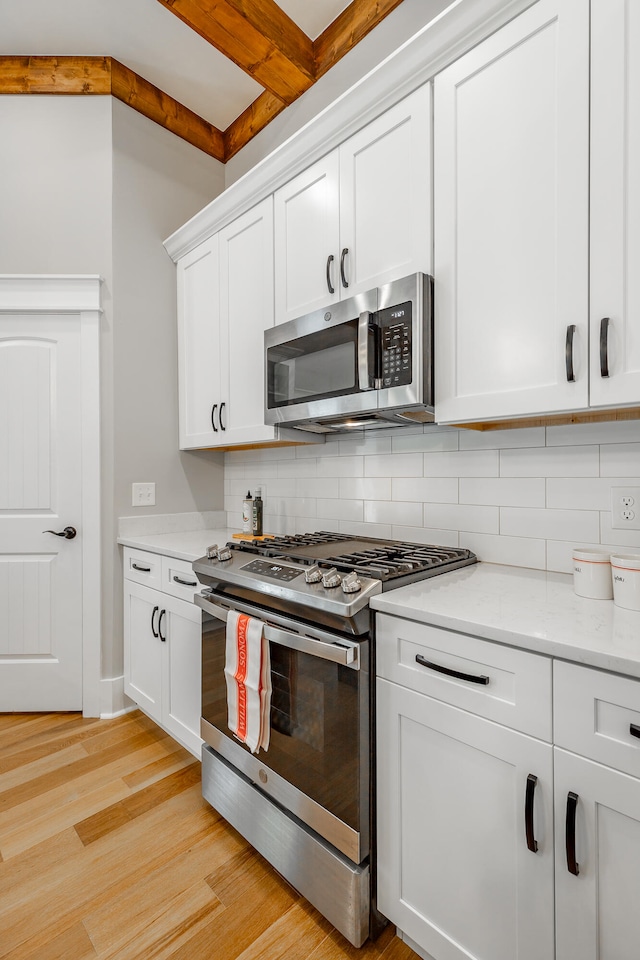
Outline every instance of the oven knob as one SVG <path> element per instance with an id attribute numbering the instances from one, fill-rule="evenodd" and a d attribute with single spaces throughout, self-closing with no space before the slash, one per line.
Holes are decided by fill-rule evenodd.
<path id="1" fill-rule="evenodd" d="M 307 583 L 315 583 L 319 582 L 322 578 L 322 572 L 316 563 L 305 571 L 305 579 Z"/>
<path id="2" fill-rule="evenodd" d="M 217 550 L 217 559 L 222 562 L 227 561 L 231 559 L 231 553 L 230 549 L 226 546 L 225 546 Z"/>
<path id="3" fill-rule="evenodd" d="M 213 544 L 207 547 L 206 555 L 208 559 L 215 559 L 217 554 L 218 548 L 218 544 Z"/>
<path id="4" fill-rule="evenodd" d="M 325 572 L 322 576 L 322 583 L 325 588 L 333 588 L 341 585 L 341 578 L 336 568 L 334 567 Z"/>
<path id="5" fill-rule="evenodd" d="M 356 572 L 352 571 L 342 579 L 342 589 L 345 594 L 358 592 L 361 588 L 361 583 L 357 576 Z"/>

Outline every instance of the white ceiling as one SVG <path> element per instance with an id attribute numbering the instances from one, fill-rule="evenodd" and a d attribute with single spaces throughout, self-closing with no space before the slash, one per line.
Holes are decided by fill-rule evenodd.
<path id="1" fill-rule="evenodd" d="M 259 84 L 202 38 L 156 0 L 0 0 L 0 55 L 83 56 L 111 56 L 223 131 L 264 90 Z M 313 41 L 349 4 L 350 0 L 279 0 L 279 5 Z"/>

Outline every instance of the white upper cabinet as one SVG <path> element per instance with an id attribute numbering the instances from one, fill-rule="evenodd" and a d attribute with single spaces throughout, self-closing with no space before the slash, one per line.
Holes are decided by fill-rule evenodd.
<path id="1" fill-rule="evenodd" d="M 585 0 L 541 0 L 436 76 L 434 90 L 435 301 L 436 319 L 436 417 L 438 421 L 479 420 L 581 408 L 588 404 L 589 5 Z"/>
<path id="2" fill-rule="evenodd" d="M 216 234 L 177 262 L 179 385 L 179 440 L 181 449 L 208 447 L 215 444 L 216 436 L 214 430 L 216 409 L 214 405 L 219 403 L 221 368 L 220 341 L 220 319 L 218 285 L 218 238 Z"/>
<path id="3" fill-rule="evenodd" d="M 270 196 L 178 261 L 178 293 L 180 449 L 209 448 L 274 441 L 276 428 L 264 426 L 264 330 L 273 324 L 273 199 Z"/>
<path id="4" fill-rule="evenodd" d="M 640 397 L 640 195 L 640 8 L 637 0 L 592 0 L 591 173 L 591 404 L 595 406 L 639 403 Z"/>
<path id="5" fill-rule="evenodd" d="M 416 271 L 431 272 L 430 138 L 431 90 L 427 83 L 277 191 L 275 197 L 275 320 L 281 323 Z"/>

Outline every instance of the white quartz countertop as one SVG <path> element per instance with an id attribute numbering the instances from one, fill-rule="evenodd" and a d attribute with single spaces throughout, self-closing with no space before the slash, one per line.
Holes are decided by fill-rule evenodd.
<path id="1" fill-rule="evenodd" d="M 180 532 L 174 532 L 160 534 L 131 536 L 123 536 L 118 538 L 118 543 L 135 549 L 148 551 L 191 562 L 205 555 L 208 546 L 216 543 L 221 546 L 231 539 L 236 530 L 227 528 L 203 529 Z"/>
<path id="2" fill-rule="evenodd" d="M 576 596 L 573 591 L 573 578 L 568 575 L 480 562 L 449 573 L 386 592 L 373 598 L 370 604 L 375 610 L 576 662 L 640 678 L 640 613 L 618 607 L 610 600 L 590 600 Z"/>

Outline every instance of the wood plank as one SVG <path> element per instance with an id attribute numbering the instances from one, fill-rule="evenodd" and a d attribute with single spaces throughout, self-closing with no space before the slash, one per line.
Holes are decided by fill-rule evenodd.
<path id="1" fill-rule="evenodd" d="M 98 957 L 90 938 L 83 924 L 78 922 L 45 944 L 39 946 L 34 952 L 22 954 L 22 960 L 94 960 Z"/>
<path id="2" fill-rule="evenodd" d="M 224 154 L 223 134 L 213 125 L 111 57 L 111 94 L 148 118 L 162 126 L 216 159 L 223 160 Z"/>
<path id="3" fill-rule="evenodd" d="M 291 103 L 314 83 L 314 56 L 311 41 L 277 5 L 273 0 L 179 0 L 159 0 L 162 5 L 173 13 L 274 95 L 287 103 Z"/>
<path id="4" fill-rule="evenodd" d="M 631 407 L 618 409 L 600 410 L 589 410 L 570 413 L 542 415 L 538 416 L 469 423 L 452 424 L 452 426 L 462 429 L 470 429 L 480 431 L 485 431 L 542 426 L 564 425 L 578 423 L 611 422 L 633 420 L 640 420 L 640 407 Z"/>
<path id="5" fill-rule="evenodd" d="M 108 57 L 62 56 L 0 56 L 0 94 L 83 94 L 106 95 L 111 93 L 111 69 Z"/>
<path id="6" fill-rule="evenodd" d="M 400 4 L 403 0 L 353 0 L 323 32 L 316 40 L 314 45 L 315 67 L 315 80 L 319 79 Z"/>
<path id="7" fill-rule="evenodd" d="M 224 158 L 225 162 L 232 157 L 273 119 L 287 107 L 287 103 L 266 90 L 234 120 L 224 132 Z"/>

